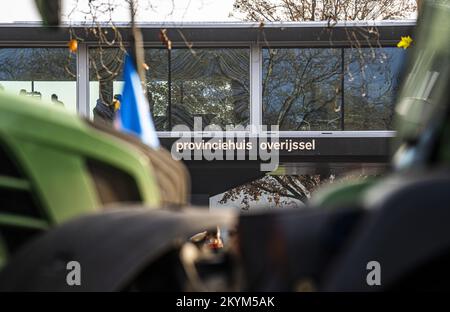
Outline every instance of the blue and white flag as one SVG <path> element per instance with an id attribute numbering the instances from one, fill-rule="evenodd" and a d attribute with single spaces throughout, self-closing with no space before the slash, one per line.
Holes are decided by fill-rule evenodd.
<path id="1" fill-rule="evenodd" d="M 122 93 L 122 101 L 118 115 L 118 128 L 125 132 L 130 132 L 140 137 L 142 142 L 153 148 L 159 148 L 160 144 L 150 112 L 149 108 L 149 104 L 143 90 L 141 82 L 132 57 L 127 54 L 126 56 L 123 75 L 124 81 L 124 87 Z"/>

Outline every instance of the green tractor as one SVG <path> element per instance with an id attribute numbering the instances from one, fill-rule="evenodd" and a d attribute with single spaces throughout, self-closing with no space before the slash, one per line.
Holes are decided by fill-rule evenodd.
<path id="1" fill-rule="evenodd" d="M 169 153 L 163 150 L 155 151 L 142 144 L 135 138 L 103 127 L 77 117 L 55 106 L 30 99 L 11 95 L 3 92 L 0 95 L 0 190 L 1 194 L 0 223 L 0 264 L 5 263 L 7 257 L 37 232 L 43 231 L 78 216 L 103 211 L 108 207 L 124 203 L 136 203 L 155 208 L 165 205 L 181 205 L 187 203 L 188 189 L 188 177 L 186 169 L 179 163 L 172 160 Z"/>
<path id="2" fill-rule="evenodd" d="M 20 281 L 19 272 L 14 267 L 23 265 L 22 259 L 28 259 L 33 268 L 41 267 L 39 263 L 57 255 L 52 261 L 89 263 L 88 267 L 93 271 L 90 278 L 96 281 L 83 290 L 118 290 L 127 289 L 144 265 L 180 244 L 180 237 L 189 237 L 207 229 L 215 230 L 218 225 L 230 224 L 230 215 L 211 216 L 203 209 L 184 212 L 189 201 L 189 174 L 183 164 L 172 159 L 170 153 L 164 149 L 154 150 L 143 144 L 137 138 L 91 122 L 69 113 L 60 107 L 38 101 L 0 92 L 0 204 L 0 287 L 4 290 L 56 290 L 55 285 L 60 285 L 64 290 L 71 289 L 65 281 L 65 265 L 58 267 L 61 271 L 55 284 L 50 283 L 41 275 L 24 288 L 12 282 L 9 277 L 12 271 L 12 280 Z M 56 234 L 58 242 L 41 243 L 40 238 L 46 240 L 53 231 L 47 232 L 61 227 L 66 234 Z M 25 258 L 21 252 L 36 243 L 40 246 Z M 80 221 L 81 225 L 72 227 L 70 220 Z M 105 275 L 113 280 L 106 284 L 96 284 L 105 282 Z M 67 247 L 69 251 L 61 249 L 61 244 Z"/>

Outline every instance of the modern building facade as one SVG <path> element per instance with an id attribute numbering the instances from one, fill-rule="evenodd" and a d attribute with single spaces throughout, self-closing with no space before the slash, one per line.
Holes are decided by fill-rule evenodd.
<path id="1" fill-rule="evenodd" d="M 237 130 L 244 138 L 270 136 L 271 126 L 278 126 L 281 140 L 300 143 L 314 143 L 314 149 L 280 150 L 281 174 L 306 174 L 385 166 L 389 156 L 389 139 L 396 135 L 392 130 L 395 97 L 400 85 L 407 51 L 395 47 L 401 36 L 411 35 L 415 24 L 411 21 L 359 22 L 338 23 L 322 22 L 261 24 L 257 23 L 225 23 L 141 24 L 145 47 L 146 77 L 146 92 L 157 130 L 163 144 L 170 148 L 179 136 L 171 131 L 176 125 L 203 137 L 213 136 L 219 128 L 225 130 L 227 126 L 242 126 Z M 80 24 L 68 25 L 56 30 L 44 28 L 34 23 L 0 24 L 0 88 L 19 94 L 41 98 L 87 118 L 94 119 L 93 110 L 99 102 L 112 103 L 115 95 L 120 94 L 123 84 L 121 73 L 124 56 L 129 37 L 129 30 L 125 24 L 98 28 Z M 193 202 L 206 203 L 209 197 L 264 175 L 260 168 L 260 156 L 255 159 L 225 160 L 192 159 L 186 161 L 193 179 Z M 71 53 L 67 47 L 68 40 L 78 38 L 78 50 Z M 165 34 L 171 41 L 171 49 L 163 42 Z M 194 120 L 201 120 L 202 128 L 196 128 Z"/>

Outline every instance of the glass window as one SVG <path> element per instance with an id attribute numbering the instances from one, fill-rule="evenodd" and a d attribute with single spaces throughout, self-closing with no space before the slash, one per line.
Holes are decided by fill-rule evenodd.
<path id="1" fill-rule="evenodd" d="M 171 125 L 183 124 L 193 128 L 194 117 L 201 117 L 203 127 L 211 124 L 220 125 L 223 129 L 227 125 L 249 125 L 249 49 L 224 48 L 220 49 L 176 49 L 172 51 L 171 65 L 172 71 L 172 99 L 171 108 L 172 118 Z"/>
<path id="2" fill-rule="evenodd" d="M 109 48 L 105 49 L 95 48 L 90 50 L 89 54 L 90 74 L 90 88 L 89 92 L 90 98 L 91 117 L 96 121 L 111 123 L 115 112 L 119 107 L 115 104 L 121 93 L 124 85 L 122 74 L 124 58 L 126 53 L 125 50 L 117 48 Z M 148 66 L 146 73 L 146 90 L 151 112 L 153 113 L 155 124 L 157 130 L 165 130 L 165 116 L 167 107 L 168 89 L 168 55 L 167 50 L 163 49 L 149 48 L 144 51 L 145 62 Z"/>
<path id="3" fill-rule="evenodd" d="M 58 105 L 62 105 L 70 111 L 77 112 L 76 83 L 76 56 L 70 53 L 67 48 L 0 48 L 0 88 L 15 93 L 38 98 L 48 102 L 52 102 Z"/>
<path id="4" fill-rule="evenodd" d="M 280 130 L 304 131 L 315 130 L 341 130 L 341 98 L 340 91 L 342 71 L 341 49 L 317 48 L 279 48 L 275 49 L 263 49 L 263 71 L 262 84 L 263 90 L 263 125 L 279 125 Z"/>
<path id="5" fill-rule="evenodd" d="M 169 94 L 168 73 L 168 51 L 165 49 L 145 49 L 145 59 L 146 63 L 149 67 L 149 69 L 146 73 L 147 99 L 148 97 L 151 112 L 153 116 L 156 129 L 160 131 L 168 130 L 167 117 L 167 111 Z"/>
<path id="6" fill-rule="evenodd" d="M 391 47 L 380 48 L 345 49 L 345 65 L 344 100 L 345 130 L 387 130 L 392 129 L 392 120 L 394 113 L 395 97 L 400 85 L 400 73 L 405 53 L 402 49 Z"/>
<path id="7" fill-rule="evenodd" d="M 168 131 L 176 125 L 186 125 L 193 129 L 194 117 L 202 117 L 202 127 L 212 124 L 223 126 L 231 124 L 247 125 L 249 120 L 249 49 L 174 49 L 170 51 L 165 49 L 145 48 L 145 61 L 149 68 L 146 72 L 146 93 L 157 130 L 162 131 Z M 114 113 L 114 96 L 121 93 L 123 87 L 122 74 L 123 60 L 125 52 L 119 49 L 97 49 L 90 50 L 90 101 L 94 118 L 113 117 Z M 102 112 L 94 107 L 102 107 Z M 170 85 L 169 82 L 169 66 L 170 68 Z"/>
<path id="8" fill-rule="evenodd" d="M 110 48 L 106 49 L 100 48 L 89 49 L 89 70 L 90 80 L 89 87 L 90 109 L 91 118 L 95 121 L 99 121 L 110 124 L 113 120 L 115 111 L 118 107 L 114 107 L 113 99 L 115 95 L 121 94 L 123 85 L 122 74 L 125 52 L 123 49 L 115 48 Z"/>

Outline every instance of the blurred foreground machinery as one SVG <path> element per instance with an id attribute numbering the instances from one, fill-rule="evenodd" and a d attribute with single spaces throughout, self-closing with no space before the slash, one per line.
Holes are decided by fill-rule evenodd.
<path id="1" fill-rule="evenodd" d="M 230 214 L 216 216 L 210 215 L 205 210 L 189 209 L 189 174 L 183 163 L 173 160 L 169 152 L 163 149 L 155 150 L 141 143 L 137 138 L 80 118 L 52 105 L 46 105 L 33 100 L 0 93 L 0 290 L 123 290 L 134 289 L 140 275 L 150 276 L 155 283 L 144 282 L 146 290 L 171 289 L 184 290 L 191 286 L 183 286 L 183 274 L 176 275 L 175 264 L 183 265 L 177 258 L 175 251 L 188 242 L 188 238 L 200 232 L 217 233 L 217 226 L 232 227 Z M 83 268 L 83 287 L 71 288 L 62 277 L 67 276 L 66 263 L 77 260 Z M 157 263 L 162 256 L 175 259 Z M 185 265 L 192 278 L 196 272 L 189 269 L 190 265 Z M 158 269 L 146 271 L 147 265 Z M 168 276 L 173 274 L 172 281 Z"/>

